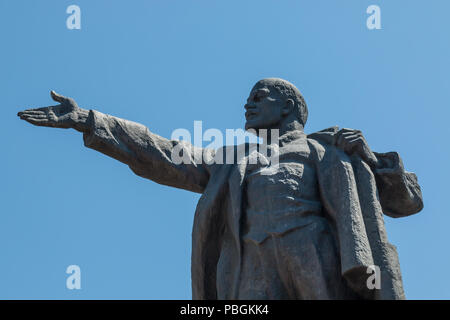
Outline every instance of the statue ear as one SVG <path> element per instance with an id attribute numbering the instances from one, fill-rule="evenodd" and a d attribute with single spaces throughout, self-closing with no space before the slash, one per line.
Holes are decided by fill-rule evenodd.
<path id="1" fill-rule="evenodd" d="M 292 111 L 294 108 L 295 104 L 293 100 L 291 99 L 287 99 L 285 104 L 282 109 L 282 115 L 285 116 L 289 115 Z"/>

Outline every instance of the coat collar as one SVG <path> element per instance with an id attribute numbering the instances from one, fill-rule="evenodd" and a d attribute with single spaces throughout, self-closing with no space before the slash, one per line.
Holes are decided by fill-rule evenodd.
<path id="1" fill-rule="evenodd" d="M 306 140 L 307 136 L 306 135 L 303 131 L 299 130 L 293 130 L 286 133 L 279 137 L 278 142 L 279 140 L 279 146 L 281 147 L 292 142 L 299 140 Z"/>

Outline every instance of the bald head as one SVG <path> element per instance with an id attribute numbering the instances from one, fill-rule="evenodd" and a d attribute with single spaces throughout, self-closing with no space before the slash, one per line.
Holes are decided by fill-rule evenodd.
<path id="1" fill-rule="evenodd" d="M 278 78 L 267 78 L 259 81 L 255 84 L 254 88 L 259 88 L 266 87 L 270 90 L 275 89 L 285 100 L 289 99 L 293 100 L 294 104 L 294 111 L 300 123 L 304 126 L 306 123 L 308 115 L 308 111 L 306 103 L 302 95 L 298 89 L 291 83 L 285 80 Z"/>

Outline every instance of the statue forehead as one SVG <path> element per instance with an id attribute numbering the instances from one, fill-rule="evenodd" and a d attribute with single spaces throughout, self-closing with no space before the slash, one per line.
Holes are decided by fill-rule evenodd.
<path id="1" fill-rule="evenodd" d="M 256 94 L 255 93 L 259 90 L 263 89 L 265 90 L 269 90 L 269 93 L 272 93 L 274 88 L 273 85 L 267 84 L 269 83 L 257 82 L 253 87 L 251 90 L 250 95 Z"/>
<path id="2" fill-rule="evenodd" d="M 275 84 L 276 83 L 275 79 L 263 79 L 256 82 L 256 83 L 253 88 L 255 89 L 258 88 L 264 88 L 262 87 L 272 88 Z"/>
<path id="3" fill-rule="evenodd" d="M 267 89 L 272 92 L 275 89 L 276 92 L 279 93 L 279 90 L 274 86 L 279 85 L 283 85 L 287 86 L 291 85 L 292 86 L 290 83 L 285 80 L 276 78 L 267 78 L 265 79 L 259 80 L 253 87 L 251 91 L 251 93 L 253 93 L 258 90 L 261 89 Z"/>

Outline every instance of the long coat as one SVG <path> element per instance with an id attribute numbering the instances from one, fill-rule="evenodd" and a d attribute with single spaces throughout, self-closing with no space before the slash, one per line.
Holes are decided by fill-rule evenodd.
<path id="1" fill-rule="evenodd" d="M 197 148 L 183 141 L 165 139 L 152 133 L 144 126 L 134 122 L 107 115 L 91 110 L 89 116 L 90 132 L 83 135 L 85 145 L 125 163 L 138 175 L 161 184 L 184 189 L 202 194 L 196 209 L 192 233 L 192 254 L 191 267 L 193 299 L 217 299 L 216 272 L 221 246 L 225 219 L 227 219 L 234 241 L 234 269 L 230 279 L 232 288 L 237 289 L 241 260 L 241 247 L 240 222 L 243 215 L 242 209 L 243 187 L 247 161 L 246 153 L 238 151 L 246 145 L 227 147 L 215 150 Z M 350 157 L 335 146 L 337 126 L 308 135 L 308 144 L 314 153 L 321 199 L 327 215 L 336 227 L 342 274 L 351 288 L 363 297 L 370 299 L 404 299 L 404 295 L 398 257 L 395 247 L 388 242 L 384 225 L 383 213 L 392 217 L 404 217 L 418 212 L 423 208 L 422 196 L 415 174 L 406 171 L 397 152 L 375 153 L 382 166 L 378 168 L 372 168 L 357 156 Z M 380 289 L 369 290 L 366 283 L 371 266 L 379 266 L 381 283 Z M 232 148 L 235 158 L 233 164 L 220 164 L 210 160 L 229 154 Z M 173 161 L 173 151 L 183 154 L 184 162 Z M 238 154 L 243 155 L 242 159 L 236 158 Z"/>

